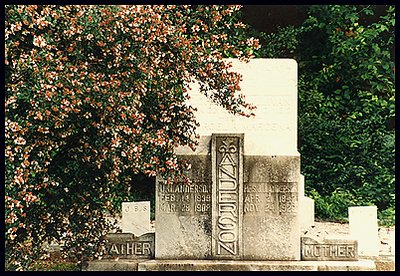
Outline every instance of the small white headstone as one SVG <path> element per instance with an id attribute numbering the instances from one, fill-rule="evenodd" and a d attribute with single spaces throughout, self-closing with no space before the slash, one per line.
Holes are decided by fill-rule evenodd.
<path id="1" fill-rule="evenodd" d="M 299 211 L 300 229 L 303 231 L 315 225 L 315 222 L 314 217 L 315 213 L 314 200 L 310 198 L 305 196 L 301 196 L 300 198 L 299 196 Z"/>
<path id="2" fill-rule="evenodd" d="M 306 230 L 310 227 L 315 225 L 315 213 L 314 200 L 308 197 L 306 197 L 304 192 L 305 190 L 305 179 L 304 175 L 300 174 L 299 181 L 298 189 L 299 191 L 299 216 L 300 228 L 303 233 Z"/>
<path id="3" fill-rule="evenodd" d="M 358 239 L 358 252 L 360 256 L 379 256 L 379 240 L 378 231 L 377 210 L 377 206 L 359 206 L 355 207 L 348 207 L 349 223 L 349 229 L 350 235 L 354 239 Z"/>
<path id="4" fill-rule="evenodd" d="M 146 233 L 151 232 L 150 223 L 150 201 L 144 201 L 140 202 L 122 202 L 122 213 L 121 228 L 123 233 L 133 233 L 136 237 Z"/>

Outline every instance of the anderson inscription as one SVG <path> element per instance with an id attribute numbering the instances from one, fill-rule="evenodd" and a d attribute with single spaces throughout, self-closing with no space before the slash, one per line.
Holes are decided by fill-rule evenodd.
<path id="1" fill-rule="evenodd" d="M 241 177 L 242 155 L 242 144 L 241 135 L 213 135 L 212 139 L 213 169 L 214 179 L 213 194 L 216 204 L 213 205 L 213 236 L 215 237 L 213 245 L 213 255 L 217 257 L 236 258 L 240 256 L 240 249 L 241 237 L 240 233 L 242 216 L 241 211 L 242 194 L 241 190 L 242 182 Z"/>

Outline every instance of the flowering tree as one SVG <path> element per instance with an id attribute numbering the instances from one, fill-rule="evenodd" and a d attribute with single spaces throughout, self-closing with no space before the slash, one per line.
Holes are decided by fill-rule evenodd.
<path id="1" fill-rule="evenodd" d="M 5 60 L 6 82 L 5 115 L 5 193 L 6 259 L 7 269 L 25 269 L 39 253 L 43 242 L 55 238 L 64 240 L 66 245 L 80 260 L 87 254 L 100 250 L 101 238 L 109 228 L 105 221 L 105 210 L 113 211 L 111 199 L 122 196 L 123 187 L 132 175 L 142 173 L 148 176 L 161 175 L 171 181 L 189 181 L 184 173 L 191 165 L 183 161 L 178 161 L 172 150 L 179 145 L 187 145 L 194 149 L 196 145 L 196 120 L 193 115 L 195 108 L 184 101 L 190 96 L 189 83 L 194 80 L 200 81 L 202 92 L 234 114 L 251 116 L 252 107 L 237 93 L 241 75 L 228 71 L 230 65 L 223 61 L 224 57 L 248 59 L 258 47 L 258 40 L 244 36 L 245 25 L 238 21 L 239 6 L 54 6 L 19 5 L 5 7 Z"/>

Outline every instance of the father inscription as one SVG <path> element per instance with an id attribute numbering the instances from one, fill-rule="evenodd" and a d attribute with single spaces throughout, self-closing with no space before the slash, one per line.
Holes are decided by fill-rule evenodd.
<path id="1" fill-rule="evenodd" d="M 154 258 L 154 233 L 147 233 L 136 238 L 132 233 L 111 233 L 106 236 L 107 240 L 106 248 L 104 258 L 136 259 L 140 258 L 149 259 Z"/>

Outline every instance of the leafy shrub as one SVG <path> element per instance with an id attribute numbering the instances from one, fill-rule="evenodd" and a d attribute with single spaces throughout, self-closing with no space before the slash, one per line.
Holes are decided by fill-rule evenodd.
<path id="1" fill-rule="evenodd" d="M 62 240 L 78 261 L 97 256 L 104 245 L 103 235 L 113 226 L 106 223 L 106 214 L 115 212 L 115 203 L 127 198 L 132 174 L 143 174 L 149 177 L 159 174 L 171 182 L 175 181 L 190 182 L 185 173 L 189 168 L 189 164 L 176 158 L 174 148 L 179 145 L 195 148 L 197 141 L 195 107 L 187 105 L 189 85 L 193 79 L 201 83 L 201 91 L 214 101 L 234 114 L 250 117 L 253 107 L 245 102 L 239 91 L 240 74 L 229 71 L 229 65 L 222 57 L 231 57 L 247 60 L 258 47 L 258 40 L 246 36 L 245 25 L 238 20 L 239 6 L 133 5 L 7 5 L 5 10 L 5 234 L 6 263 L 8 269 L 26 269 L 41 253 L 41 246 L 45 241 Z M 31 244 L 28 252 L 24 245 L 28 240 Z"/>

